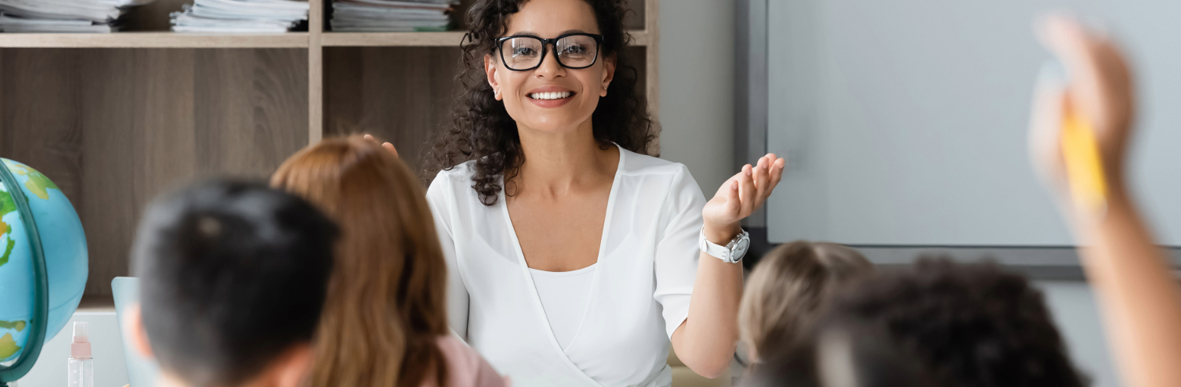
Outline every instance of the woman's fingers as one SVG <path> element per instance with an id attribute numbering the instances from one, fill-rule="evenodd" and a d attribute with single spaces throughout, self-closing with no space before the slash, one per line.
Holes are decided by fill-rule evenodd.
<path id="1" fill-rule="evenodd" d="M 786 163 L 785 159 L 776 157 L 772 154 L 770 158 L 768 158 L 768 164 L 767 166 L 768 174 L 766 187 L 759 198 L 760 199 L 755 208 L 760 208 L 767 200 L 782 179 L 782 174 Z"/>
<path id="2" fill-rule="evenodd" d="M 773 167 L 771 169 L 771 180 L 770 184 L 772 188 L 777 187 L 778 183 L 782 180 L 782 176 L 786 166 L 786 162 L 787 162 L 785 158 L 779 158 L 773 163 Z"/>
<path id="3" fill-rule="evenodd" d="M 758 193 L 755 185 L 754 176 L 754 168 L 749 163 L 743 167 L 743 172 L 740 176 L 739 181 L 739 194 L 741 202 L 740 211 L 738 215 L 739 219 L 744 218 L 753 212 L 753 207 Z"/>
<path id="4" fill-rule="evenodd" d="M 757 206 L 767 194 L 769 191 L 769 183 L 770 177 L 769 168 L 772 160 L 767 155 L 759 159 L 754 169 L 754 178 L 756 190 L 755 201 L 754 205 Z"/>

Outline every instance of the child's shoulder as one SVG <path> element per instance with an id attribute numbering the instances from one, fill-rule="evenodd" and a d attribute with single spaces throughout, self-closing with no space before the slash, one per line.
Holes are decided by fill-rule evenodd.
<path id="1" fill-rule="evenodd" d="M 476 351 L 454 335 L 447 335 L 437 338 L 437 346 L 446 358 L 448 369 L 449 384 L 453 386 L 504 387 L 509 386 L 507 379 L 499 375 Z"/>

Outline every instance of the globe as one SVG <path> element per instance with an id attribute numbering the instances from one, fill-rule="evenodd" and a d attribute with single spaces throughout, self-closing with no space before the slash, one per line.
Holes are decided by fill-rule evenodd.
<path id="1" fill-rule="evenodd" d="M 86 241 L 81 222 L 74 208 L 58 187 L 45 175 L 22 163 L 0 158 L 0 385 L 20 377 L 31 368 L 42 343 L 52 338 L 63 328 L 76 309 L 82 297 L 88 273 L 88 258 Z M 47 300 L 45 318 L 37 319 L 39 296 Z M 40 340 L 31 342 L 30 337 L 41 336 Z"/>

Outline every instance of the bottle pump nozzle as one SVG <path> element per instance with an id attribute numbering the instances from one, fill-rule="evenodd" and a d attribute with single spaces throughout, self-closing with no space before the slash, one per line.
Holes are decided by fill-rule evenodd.
<path id="1" fill-rule="evenodd" d="M 88 322 L 75 321 L 73 329 L 73 340 L 71 346 L 71 358 L 80 359 L 89 359 L 92 357 L 91 348 L 88 335 Z"/>

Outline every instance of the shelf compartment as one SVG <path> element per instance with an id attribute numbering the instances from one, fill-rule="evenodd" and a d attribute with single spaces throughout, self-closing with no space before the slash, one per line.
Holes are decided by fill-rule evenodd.
<path id="1" fill-rule="evenodd" d="M 455 89 L 454 77 L 459 70 L 460 50 L 442 47 L 331 47 L 324 50 L 324 136 L 328 137 L 359 133 L 370 133 L 392 143 L 398 148 L 400 156 L 417 172 L 423 165 L 424 148 L 431 134 L 450 119 L 451 98 Z"/>
<path id="2" fill-rule="evenodd" d="M 222 175 L 264 180 L 283 160 L 308 144 L 307 49 L 29 49 L 0 49 L 0 155 L 31 165 L 51 178 L 76 208 L 86 232 L 90 260 L 87 296 L 110 295 L 112 277 L 129 275 L 129 246 L 145 205 L 156 196 L 199 179 Z"/>

